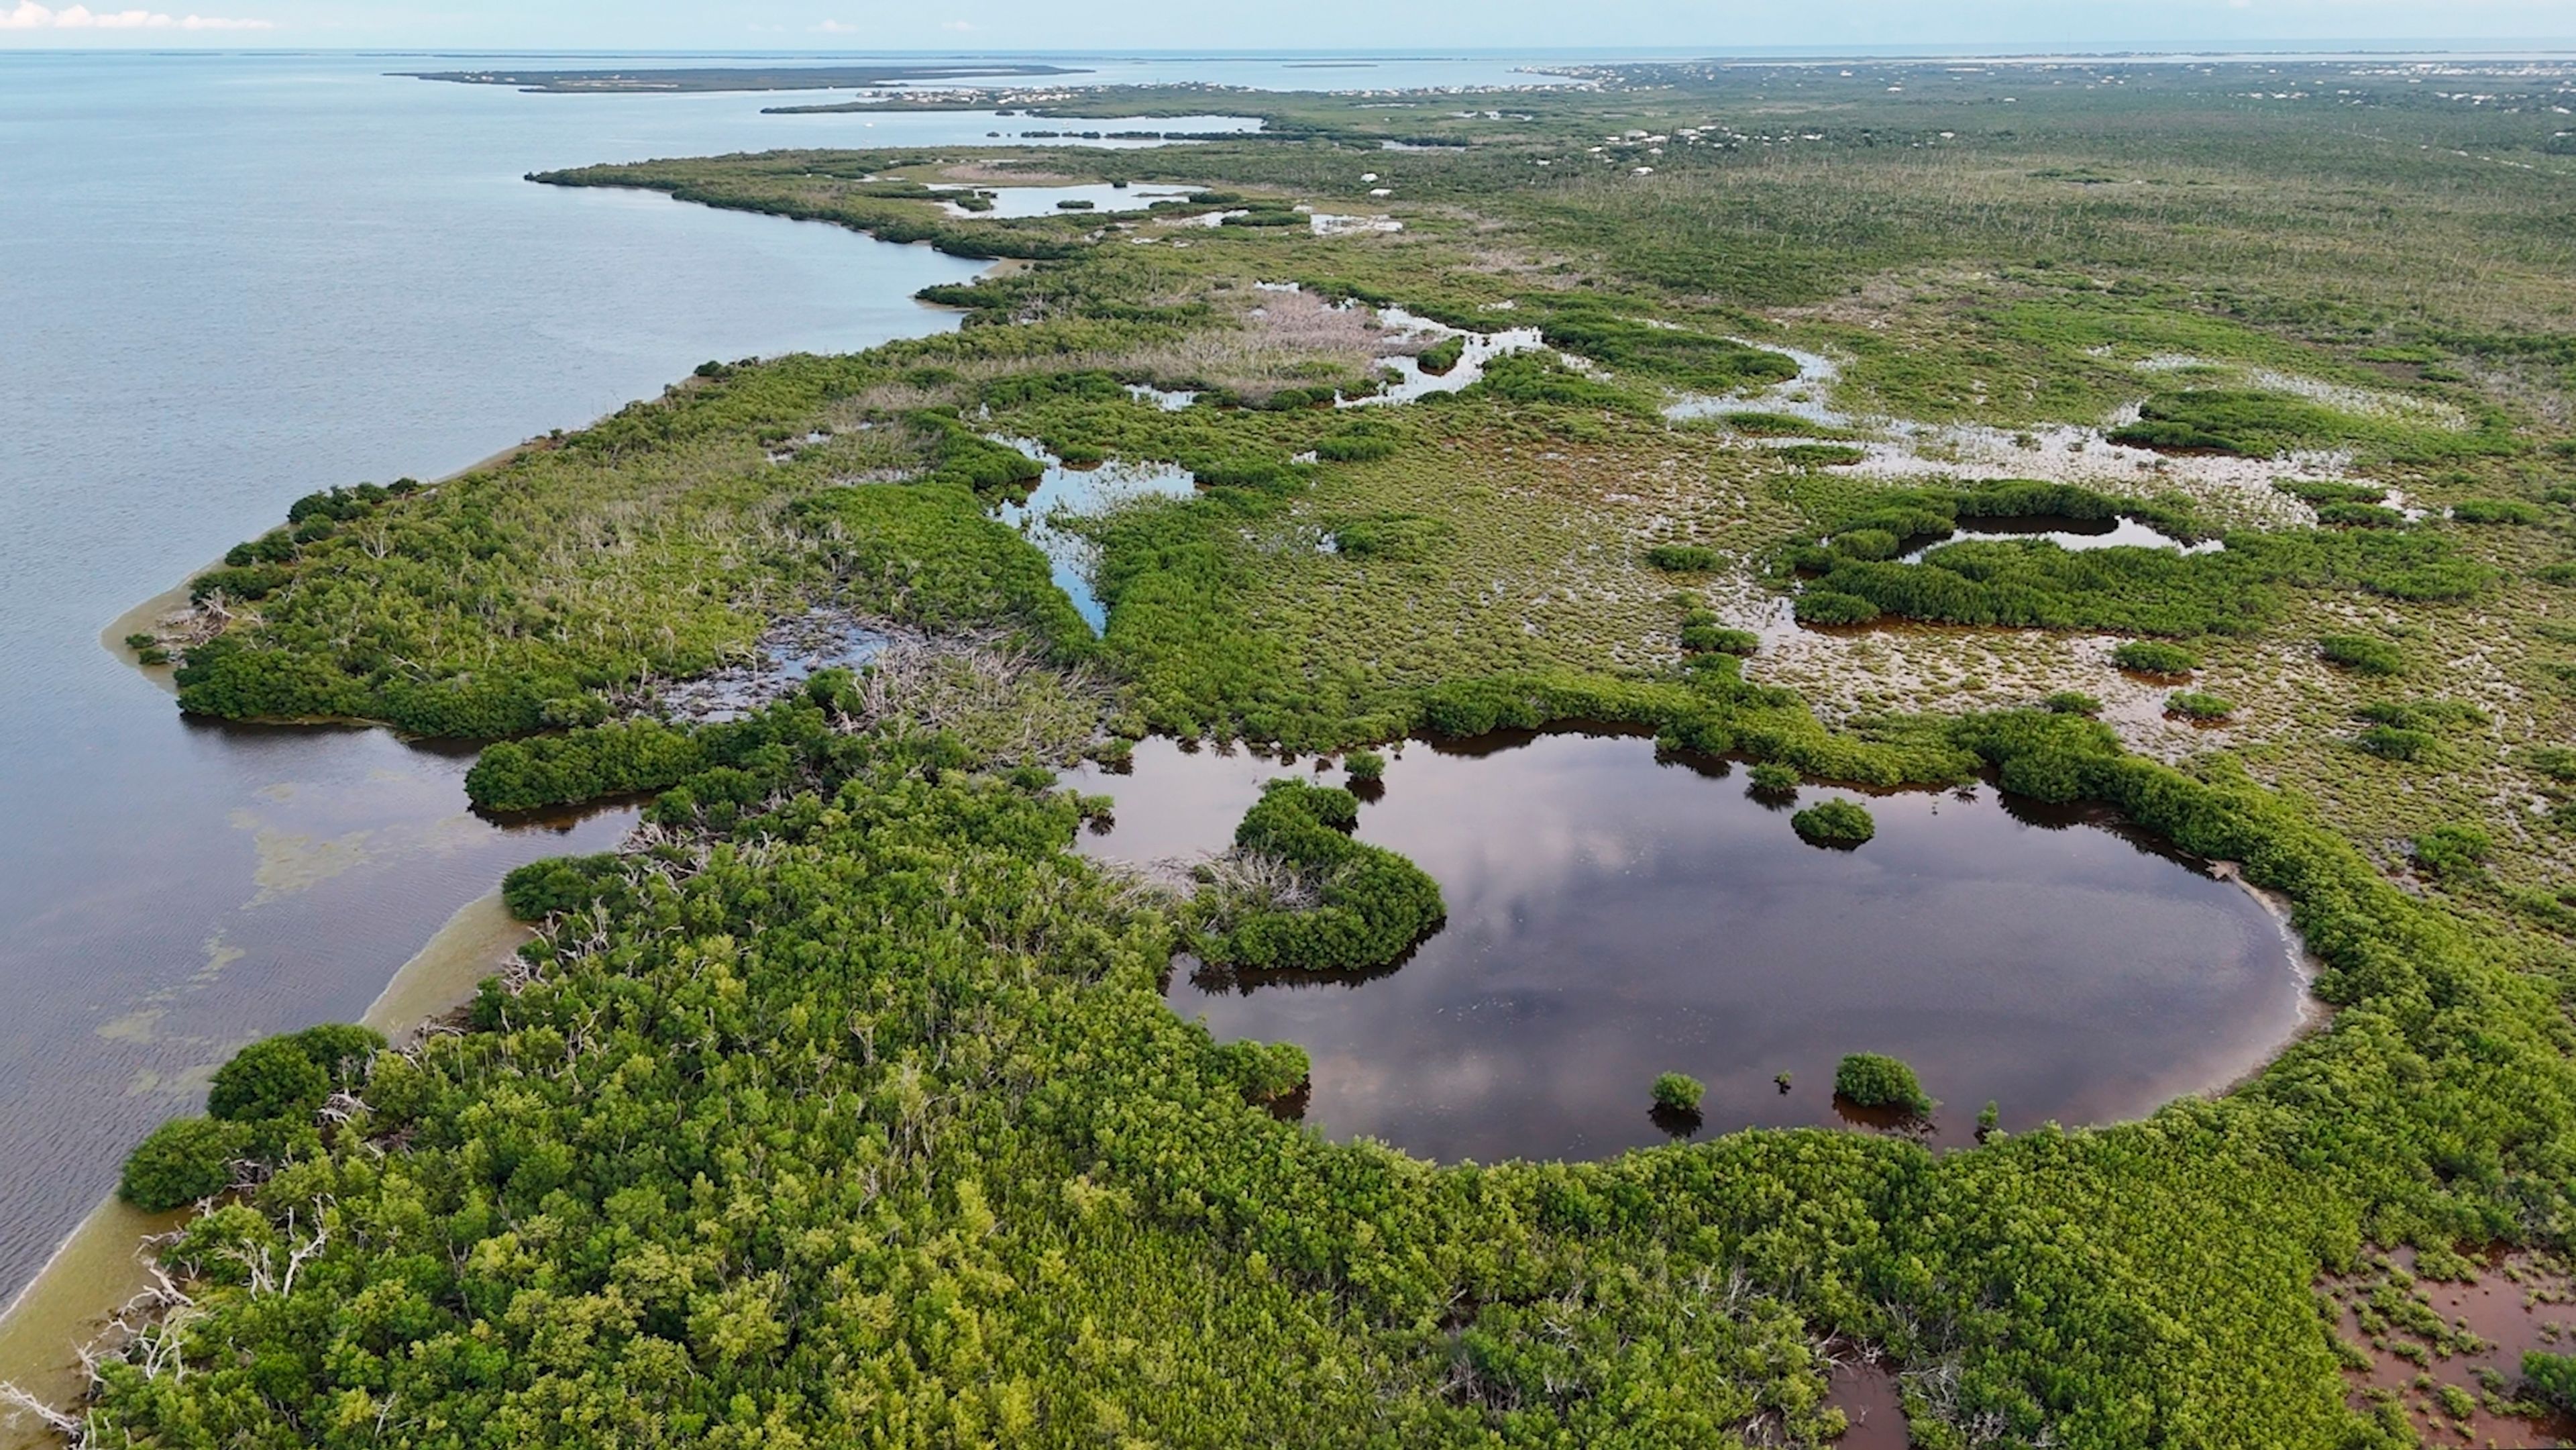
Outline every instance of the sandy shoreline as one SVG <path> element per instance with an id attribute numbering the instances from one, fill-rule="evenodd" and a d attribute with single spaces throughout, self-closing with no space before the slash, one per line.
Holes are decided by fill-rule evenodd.
<path id="1" fill-rule="evenodd" d="M 86 1378 L 75 1348 L 106 1328 L 108 1317 L 150 1283 L 142 1240 L 174 1229 L 188 1220 L 189 1209 L 148 1215 L 111 1197 L 101 1202 L 59 1246 L 31 1282 L 0 1313 L 0 1382 L 14 1383 L 57 1407 L 72 1402 L 86 1389 Z M 534 933 L 509 916 L 496 889 L 460 907 L 395 974 L 359 1020 L 403 1046 L 473 999 L 478 986 Z M 61 1445 L 61 1440 L 22 1412 L 0 1409 L 0 1450 L 30 1450 Z"/>
<path id="2" fill-rule="evenodd" d="M 61 1242 L 31 1282 L 0 1309 L 0 1383 L 12 1383 L 57 1406 L 69 1404 L 87 1387 L 76 1349 L 105 1327 L 110 1316 L 150 1282 L 142 1241 L 186 1222 L 188 1210 L 148 1216 L 111 1196 L 100 1204 Z M 496 888 L 459 908 L 394 974 L 360 1020 L 401 1046 L 416 1039 L 472 1000 L 477 987 L 534 934 L 509 916 Z M 99 633 L 101 647 L 171 695 L 177 694 L 173 665 L 144 665 L 124 640 L 187 614 L 194 581 L 224 562 L 219 558 L 188 572 L 179 582 L 117 614 Z M 0 1406 L 0 1450 L 33 1450 L 63 1443 L 30 1415 Z M 433 486 L 505 466 L 546 439 L 520 441 L 432 481 Z M 1020 259 L 997 259 L 978 275 L 989 278 L 1012 275 L 1033 265 Z"/>
<path id="3" fill-rule="evenodd" d="M 175 696 L 174 666 L 144 666 L 123 641 L 132 634 L 156 632 L 156 625 L 187 612 L 192 586 L 199 577 L 224 564 L 220 557 L 187 572 L 177 584 L 130 607 L 106 624 L 98 637 L 103 648 Z M 513 445 L 430 482 L 437 485 L 505 465 L 533 446 L 533 440 Z"/>

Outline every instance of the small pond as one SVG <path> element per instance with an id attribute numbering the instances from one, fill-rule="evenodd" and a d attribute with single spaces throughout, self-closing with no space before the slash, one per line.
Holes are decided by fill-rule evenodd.
<path id="1" fill-rule="evenodd" d="M 1377 312 L 1379 323 L 1407 343 L 1434 343 L 1452 337 L 1463 338 L 1461 354 L 1448 370 L 1438 373 L 1425 372 L 1417 358 L 1405 352 L 1378 358 L 1378 367 L 1394 375 L 1379 393 L 1339 399 L 1337 406 L 1354 407 L 1411 402 L 1434 393 L 1461 391 L 1481 379 L 1485 363 L 1499 356 L 1545 347 L 1542 330 L 1536 326 L 1485 333 L 1466 332 L 1430 321 L 1395 307 L 1384 307 Z"/>
<path id="2" fill-rule="evenodd" d="M 1159 410 L 1169 412 L 1185 410 L 1196 401 L 1198 394 L 1195 390 L 1181 390 L 1165 389 L 1146 384 L 1125 384 L 1125 391 L 1138 401 L 1152 404 Z"/>
<path id="3" fill-rule="evenodd" d="M 1049 558 L 1054 581 L 1096 633 L 1105 627 L 1105 610 L 1092 590 L 1092 575 L 1098 563 L 1097 545 L 1077 532 L 1058 525 L 1065 518 L 1101 515 L 1125 503 L 1148 497 L 1188 497 L 1196 490 L 1192 473 L 1174 464 L 1112 461 L 1089 467 L 1070 467 L 1029 439 L 1000 439 L 1046 465 L 1046 472 L 1024 502 L 998 501 L 989 510 L 991 516 L 1019 530 Z"/>
<path id="4" fill-rule="evenodd" d="M 1365 980 L 1231 980 L 1182 959 L 1167 990 L 1175 1010 L 1204 1019 L 1218 1038 L 1297 1041 L 1314 1063 L 1305 1120 L 1336 1140 L 1368 1134 L 1433 1159 L 1595 1158 L 1669 1137 L 1648 1115 L 1648 1082 L 1670 1069 L 1708 1084 L 1699 1131 L 1846 1123 L 1829 1090 L 1839 1056 L 1865 1050 L 1903 1057 L 1943 1105 L 1920 1130 L 1945 1147 L 1971 1142 L 1978 1108 L 1997 1100 L 2004 1128 L 2131 1119 L 2180 1094 L 2223 1087 L 2259 1065 L 2300 1026 L 2305 1002 L 2304 956 L 2286 926 L 2242 888 L 2168 854 L 2104 816 L 2007 798 L 1989 786 L 1868 798 L 1878 835 L 1854 852 L 1807 847 L 1778 802 L 1756 799 L 1724 761 L 1662 758 L 1651 739 L 1608 734 L 1509 733 L 1467 741 L 1403 743 L 1360 817 L 1358 838 L 1405 853 L 1440 881 L 1448 923 L 1396 967 Z M 1125 774 L 1087 766 L 1066 784 L 1116 798 L 1114 825 L 1082 838 L 1087 854 L 1149 863 L 1221 850 L 1264 779 L 1290 773 L 1338 783 L 1338 771 L 1156 739 L 1139 743 Z M 1802 804 L 1852 793 L 1808 786 Z"/>
<path id="5" fill-rule="evenodd" d="M 2219 551 L 2224 543 L 2215 539 L 2191 542 L 2176 539 L 2142 522 L 2130 518 L 2084 519 L 2053 515 L 1963 519 L 1950 535 L 1928 540 L 1900 556 L 1899 562 L 1916 563 L 1933 551 L 1950 544 L 1973 541 L 2044 540 L 2071 551 L 2127 547 L 2161 548 L 2188 554 Z"/>

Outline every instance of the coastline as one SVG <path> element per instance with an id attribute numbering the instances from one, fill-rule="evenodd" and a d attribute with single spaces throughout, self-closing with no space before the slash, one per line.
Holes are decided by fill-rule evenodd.
<path id="1" fill-rule="evenodd" d="M 80 1349 L 107 1328 L 119 1309 L 152 1283 L 147 1241 L 185 1225 L 194 1209 L 147 1215 L 110 1194 L 95 1206 L 57 1245 L 29 1283 L 0 1305 L 0 1382 L 24 1389 L 49 1406 L 72 1407 L 88 1389 Z M 510 917 L 494 887 L 458 908 L 390 977 L 358 1021 L 385 1034 L 395 1049 L 412 1045 L 450 1021 L 533 931 Z M 173 585 L 135 603 L 104 624 L 97 637 L 101 648 L 175 698 L 175 665 L 145 665 L 124 640 L 188 616 L 194 582 L 225 562 L 219 557 L 185 572 Z M 64 1437 L 23 1410 L 0 1403 L 0 1450 L 62 1446 Z M 549 441 L 543 435 L 520 441 L 426 482 L 434 486 L 501 469 Z M 1033 262 L 1001 257 L 980 270 L 978 278 L 1002 277 L 1029 270 Z M 383 728 L 378 721 L 276 723 L 344 723 Z M 956 310 L 922 302 L 927 311 Z"/>
<path id="2" fill-rule="evenodd" d="M 74 1402 L 86 1388 L 86 1375 L 77 1348 L 106 1327 L 109 1317 L 151 1282 L 142 1248 L 145 1239 L 175 1229 L 188 1217 L 190 1209 L 148 1215 L 111 1196 L 100 1203 L 57 1247 L 33 1280 L 0 1312 L 0 1382 L 12 1383 L 57 1408 Z M 0 1407 L 0 1450 L 35 1450 L 62 1445 L 63 1439 L 23 1410 Z"/>
<path id="3" fill-rule="evenodd" d="M 193 1209 L 146 1215 L 110 1194 L 62 1240 L 28 1284 L 0 1308 L 0 1384 L 14 1384 L 56 1408 L 71 1404 L 86 1390 L 87 1378 L 77 1350 L 106 1327 L 111 1316 L 151 1282 L 144 1241 L 185 1224 Z M 458 909 L 390 978 L 359 1020 L 400 1047 L 414 1042 L 472 999 L 481 981 L 534 933 L 507 915 L 496 886 Z M 124 640 L 186 613 L 195 580 L 224 561 L 218 558 L 187 572 L 176 584 L 131 606 L 104 625 L 97 639 L 103 649 L 171 696 L 177 695 L 174 665 L 144 665 Z M 32 1450 L 61 1446 L 63 1438 L 22 1410 L 0 1405 L 0 1450 Z M 505 466 L 535 445 L 521 441 L 431 481 L 439 484 Z"/>
<path id="4" fill-rule="evenodd" d="M 99 634 L 100 646 L 175 697 L 174 665 L 143 665 L 123 642 L 129 634 L 150 632 L 167 619 L 184 614 L 190 602 L 190 592 L 197 578 L 224 564 L 220 557 L 188 571 L 176 584 L 128 608 L 107 623 Z M 434 486 L 507 465 L 534 445 L 535 439 L 514 444 L 429 482 Z"/>
<path id="5" fill-rule="evenodd" d="M 2294 902 L 2284 893 L 2255 884 L 2245 876 L 2241 862 L 2219 861 L 2211 864 L 2218 877 L 2238 887 L 2271 917 L 2282 938 L 2297 989 L 2297 1017 L 2288 1034 L 2251 1066 L 2214 1088 L 2192 1095 L 2207 1099 L 2227 1098 L 2241 1091 L 2274 1067 L 2285 1053 L 2324 1030 L 2333 1020 L 2335 1009 L 2315 996 L 2316 983 L 2327 966 L 2297 927 Z"/>
<path id="6" fill-rule="evenodd" d="M 0 1312 L 0 1383 L 12 1383 L 59 1408 L 77 1400 L 88 1384 L 77 1349 L 103 1328 L 114 1313 L 151 1282 L 143 1241 L 182 1226 L 193 1212 L 192 1208 L 146 1215 L 111 1195 L 96 1206 L 60 1244 L 31 1281 Z M 496 888 L 460 907 L 394 974 L 359 1020 L 385 1034 L 396 1048 L 415 1042 L 472 1000 L 482 980 L 534 933 L 510 917 Z M 62 1439 L 23 1411 L 0 1406 L 0 1450 L 34 1450 L 62 1445 Z"/>

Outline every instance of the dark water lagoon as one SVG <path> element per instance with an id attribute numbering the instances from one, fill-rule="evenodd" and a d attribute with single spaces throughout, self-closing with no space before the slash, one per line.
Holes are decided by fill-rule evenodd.
<path id="1" fill-rule="evenodd" d="M 1649 738 L 1512 732 L 1463 742 L 1406 742 L 1360 814 L 1359 839 L 1404 853 L 1440 881 L 1448 923 L 1396 967 L 1363 980 L 1234 977 L 1181 964 L 1167 992 L 1176 1011 L 1204 1018 L 1217 1037 L 1297 1041 L 1314 1061 L 1306 1121 L 1337 1140 L 1370 1135 L 1436 1160 L 1602 1156 L 1670 1138 L 1649 1115 L 1648 1084 L 1659 1071 L 1684 1071 L 1708 1085 L 1698 1130 L 1855 1123 L 1830 1094 L 1835 1063 L 1847 1052 L 1886 1052 L 1910 1062 L 1941 1106 L 1923 1130 L 1942 1146 L 1969 1143 L 1979 1107 L 1994 1099 L 2006 1129 L 2136 1118 L 2177 1095 L 2223 1087 L 2257 1066 L 2299 1028 L 2306 1000 L 2303 954 L 2285 924 L 2240 885 L 2166 852 L 2102 814 L 2039 806 L 1987 787 L 1866 797 L 1878 834 L 1854 852 L 1811 848 L 1794 835 L 1783 803 L 1757 797 L 1725 762 L 1661 758 Z M 1084 838 L 1085 852 L 1147 863 L 1221 850 L 1264 780 L 1286 773 L 1338 782 L 1339 772 L 1154 739 L 1139 744 L 1127 775 L 1089 768 L 1070 784 L 1117 799 L 1113 828 Z M 1808 786 L 1799 804 L 1855 793 Z"/>

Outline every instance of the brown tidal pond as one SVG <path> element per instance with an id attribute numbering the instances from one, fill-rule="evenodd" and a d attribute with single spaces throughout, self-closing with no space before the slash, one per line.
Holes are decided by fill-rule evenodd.
<path id="1" fill-rule="evenodd" d="M 1404 742 L 1362 806 L 1357 838 L 1404 853 L 1440 882 L 1448 921 L 1398 965 L 1364 978 L 1241 977 L 1179 962 L 1167 998 L 1219 1037 L 1299 1042 L 1314 1064 L 1305 1121 L 1337 1140 L 1369 1135 L 1431 1159 L 1593 1158 L 1686 1136 L 1757 1126 L 1901 1127 L 1947 1147 L 1972 1142 L 1977 1110 L 1995 1100 L 2004 1129 L 2132 1119 L 2179 1095 L 2223 1087 L 2260 1065 L 2299 1028 L 2306 1005 L 2304 951 L 2286 925 L 2247 891 L 2098 812 L 2043 806 L 1984 787 L 1865 796 L 1877 836 L 1856 850 L 1816 849 L 1794 835 L 1785 803 L 1756 795 L 1725 761 L 1663 757 L 1650 739 L 1610 734 L 1513 732 L 1463 741 Z M 1083 837 L 1086 854 L 1149 863 L 1220 851 L 1265 779 L 1292 774 L 1338 784 L 1339 771 L 1160 739 L 1141 742 L 1124 774 L 1088 766 L 1067 783 L 1116 798 L 1115 822 Z M 1904 1058 L 1941 1105 L 1925 1124 L 1876 1122 L 1836 1104 L 1830 1085 L 1840 1056 L 1865 1050 Z M 1708 1085 L 1697 1123 L 1649 1116 L 1648 1085 L 1663 1071 L 1685 1072 Z M 1808 785 L 1798 806 L 1858 793 Z"/>

